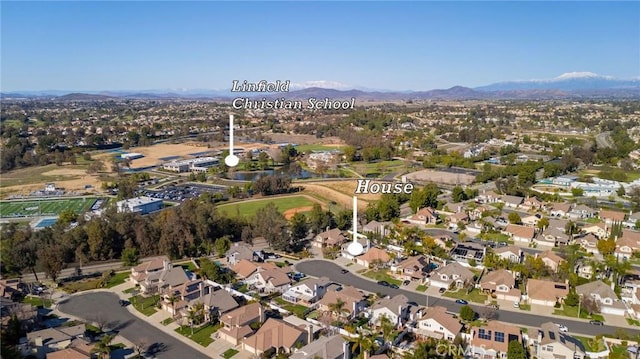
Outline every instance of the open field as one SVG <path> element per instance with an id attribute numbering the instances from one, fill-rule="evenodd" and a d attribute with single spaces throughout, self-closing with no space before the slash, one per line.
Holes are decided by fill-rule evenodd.
<path id="1" fill-rule="evenodd" d="M 321 145 L 323 144 L 310 144 L 306 145 L 300 145 L 296 147 L 297 152 L 317 151 L 329 151 L 339 149 L 344 146 L 340 145 L 334 144 Z"/>
<path id="2" fill-rule="evenodd" d="M 336 202 L 337 205 L 344 208 L 351 208 L 353 202 L 352 197 L 355 190 L 355 182 L 349 181 L 343 181 L 340 183 L 344 183 L 345 187 L 340 188 L 344 188 L 344 192 L 331 188 L 329 188 L 326 184 L 330 182 L 322 182 L 307 183 L 307 182 L 299 185 L 304 188 L 304 191 L 318 198 L 321 198 L 328 201 Z M 364 198 L 371 195 L 358 195 L 358 210 L 363 211 L 368 207 L 368 201 Z M 350 193 L 347 187 L 349 184 L 353 185 L 353 189 Z M 322 183 L 322 185 L 318 184 Z"/>
<path id="3" fill-rule="evenodd" d="M 279 143 L 294 143 L 300 145 L 308 145 L 319 144 L 323 145 L 332 144 L 344 145 L 344 142 L 340 138 L 336 137 L 329 137 L 317 139 L 315 135 L 292 134 L 276 133 L 270 133 L 269 136 L 274 142 Z"/>
<path id="4" fill-rule="evenodd" d="M 370 174 L 384 174 L 388 173 L 404 171 L 408 164 L 403 161 L 399 160 L 390 160 L 388 161 L 382 161 L 370 163 L 356 163 L 352 164 L 352 168 L 361 175 L 366 176 Z"/>
<path id="5" fill-rule="evenodd" d="M 88 210 L 96 202 L 97 198 L 92 197 L 88 198 L 53 199 L 39 200 L 28 200 L 0 201 L 0 217 L 29 216 L 52 215 L 57 215 L 64 210 L 70 209 L 77 213 L 82 213 Z"/>
<path id="6" fill-rule="evenodd" d="M 456 173 L 426 169 L 407 174 L 406 176 L 408 180 L 418 182 L 418 183 L 425 182 L 430 182 L 455 185 L 456 184 L 469 185 L 475 180 L 475 176 L 473 175 L 461 173 Z"/>
<path id="7" fill-rule="evenodd" d="M 320 186 L 325 187 L 330 189 L 352 197 L 355 193 L 357 186 L 357 180 L 347 181 L 334 181 L 327 180 L 314 183 L 310 184 L 316 184 Z M 382 194 L 358 194 L 358 200 L 371 201 L 379 200 Z M 371 183 L 376 183 L 379 181 L 372 180 Z M 351 202 L 349 202 L 349 206 L 351 206 Z"/>
<path id="8" fill-rule="evenodd" d="M 85 186 L 90 185 L 93 191 L 100 188 L 102 182 L 100 176 L 105 173 L 87 174 L 85 165 L 70 165 L 58 166 L 53 165 L 31 167 L 10 171 L 2 174 L 2 181 L 0 181 L 0 186 L 2 195 L 15 194 L 21 194 L 25 195 L 37 190 L 43 189 L 45 184 L 51 182 L 55 183 L 57 187 L 64 188 L 67 192 L 78 191 L 86 192 Z"/>
<path id="9" fill-rule="evenodd" d="M 217 207 L 220 212 L 225 214 L 230 217 L 235 217 L 238 213 L 244 217 L 253 217 L 259 209 L 264 207 L 269 203 L 274 203 L 275 205 L 281 213 L 286 213 L 294 209 L 307 210 L 311 208 L 315 202 L 315 201 L 307 196 L 299 195 L 295 195 L 291 196 L 277 197 L 252 200 L 222 205 Z"/>

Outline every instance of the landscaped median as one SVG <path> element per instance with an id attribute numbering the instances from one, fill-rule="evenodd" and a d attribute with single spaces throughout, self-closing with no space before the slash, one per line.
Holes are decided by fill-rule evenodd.
<path id="1" fill-rule="evenodd" d="M 218 323 L 219 324 L 207 324 L 200 327 L 194 327 L 192 336 L 192 328 L 188 325 L 182 326 L 174 330 L 178 333 L 192 340 L 202 346 L 206 347 L 211 344 L 214 340 L 211 338 L 212 334 L 222 327 L 222 324 Z"/>

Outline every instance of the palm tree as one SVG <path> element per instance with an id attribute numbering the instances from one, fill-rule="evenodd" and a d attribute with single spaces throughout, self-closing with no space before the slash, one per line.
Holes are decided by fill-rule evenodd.
<path id="1" fill-rule="evenodd" d="M 334 313 L 338 318 L 342 313 L 344 309 L 345 303 L 345 302 L 339 298 L 338 297 L 335 303 L 333 303 L 329 304 L 329 308 L 333 314 Z"/>
<path id="2" fill-rule="evenodd" d="M 100 341 L 96 343 L 92 351 L 93 352 L 98 354 L 100 358 L 108 358 L 110 354 L 111 350 L 110 345 L 111 341 L 113 340 L 115 336 L 113 335 L 104 335 Z"/>
<path id="3" fill-rule="evenodd" d="M 370 350 L 374 349 L 374 342 L 370 336 L 365 336 L 361 333 L 355 338 L 353 338 L 352 344 L 352 353 L 356 354 L 355 353 L 359 351 L 359 354 L 357 358 L 364 358 L 365 352 L 369 352 Z"/>
<path id="4" fill-rule="evenodd" d="M 167 299 L 167 301 L 171 304 L 172 308 L 172 316 L 174 319 L 176 315 L 175 308 L 175 304 L 178 300 L 178 297 L 174 296 L 176 295 L 172 293 Z"/>
<path id="5" fill-rule="evenodd" d="M 193 336 L 193 325 L 198 315 L 197 311 L 196 313 L 195 307 L 192 307 L 188 312 L 188 318 L 191 331 L 191 335 Z"/>
<path id="6" fill-rule="evenodd" d="M 383 338 L 385 341 L 385 343 L 391 341 L 392 337 L 393 329 L 394 331 L 395 325 L 391 321 L 386 315 L 382 315 L 379 321 L 379 326 L 382 332 Z"/>

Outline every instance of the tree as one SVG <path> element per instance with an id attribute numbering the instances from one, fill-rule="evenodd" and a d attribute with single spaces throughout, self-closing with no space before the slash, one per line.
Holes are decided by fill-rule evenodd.
<path id="1" fill-rule="evenodd" d="M 216 240 L 214 246 L 215 244 L 216 251 L 219 257 L 223 257 L 226 253 L 231 247 L 232 243 L 228 236 L 224 236 L 217 239 Z"/>
<path id="2" fill-rule="evenodd" d="M 341 230 L 346 230 L 350 228 L 352 224 L 352 214 L 350 210 L 342 210 L 336 215 L 335 220 L 337 227 Z"/>
<path id="3" fill-rule="evenodd" d="M 139 260 L 139 254 L 137 248 L 133 248 L 131 247 L 129 248 L 125 248 L 122 252 L 122 256 L 121 258 L 123 262 L 124 266 L 134 266 L 138 264 Z"/>
<path id="4" fill-rule="evenodd" d="M 291 228 L 292 236 L 295 240 L 299 240 L 303 239 L 307 236 L 309 229 L 309 224 L 306 216 L 302 213 L 296 213 L 291 219 Z"/>
<path id="5" fill-rule="evenodd" d="M 542 219 L 541 217 L 536 226 L 537 226 L 538 229 L 542 230 L 546 229 L 549 225 L 549 221 L 547 217 L 543 217 Z"/>
<path id="6" fill-rule="evenodd" d="M 435 184 L 429 184 L 420 190 L 421 189 L 415 189 L 412 193 L 409 201 L 409 205 L 414 212 L 421 208 L 428 207 L 437 208 L 438 204 L 438 200 L 437 198 L 440 193 L 440 191 Z"/>
<path id="7" fill-rule="evenodd" d="M 76 215 L 72 209 L 66 209 L 59 213 L 58 222 L 66 226 L 67 225 L 71 223 L 76 219 Z"/>
<path id="8" fill-rule="evenodd" d="M 278 211 L 274 203 L 270 202 L 264 207 L 257 210 L 252 226 L 252 233 L 256 236 L 263 236 L 272 248 L 276 250 L 283 250 L 288 251 L 291 247 L 291 236 L 289 230 L 289 224 L 285 217 Z"/>
<path id="9" fill-rule="evenodd" d="M 513 224 L 522 224 L 522 221 L 520 215 L 516 212 L 511 212 L 510 214 L 509 212 L 508 218 L 509 222 Z"/>
<path id="10" fill-rule="evenodd" d="M 172 308 L 172 317 L 175 318 L 176 316 L 175 308 L 175 304 L 179 301 L 179 299 L 175 294 L 171 293 L 167 298 L 167 300 L 171 306 Z"/>
<path id="11" fill-rule="evenodd" d="M 599 304 L 594 298 L 590 296 L 586 296 L 582 301 L 582 308 L 590 315 L 600 312 L 600 308 Z"/>
<path id="12" fill-rule="evenodd" d="M 575 197 L 579 197 L 583 196 L 584 192 L 585 191 L 581 188 L 575 187 L 571 189 L 572 196 Z"/>
<path id="13" fill-rule="evenodd" d="M 109 358 L 111 352 L 111 348 L 110 345 L 112 340 L 114 339 L 115 335 L 104 335 L 101 340 L 97 342 L 92 350 L 92 352 L 96 353 L 98 354 L 100 358 Z"/>
<path id="14" fill-rule="evenodd" d="M 339 298 L 338 297 L 335 303 L 333 303 L 329 304 L 329 308 L 332 313 L 337 317 L 341 316 L 343 312 L 345 304 L 345 302 Z"/>
<path id="15" fill-rule="evenodd" d="M 564 304 L 568 306 L 574 307 L 578 305 L 580 301 L 580 297 L 576 291 L 574 290 L 576 289 L 571 289 L 569 293 L 566 297 L 564 301 Z"/>
<path id="16" fill-rule="evenodd" d="M 43 246 L 38 252 L 38 256 L 43 266 L 45 273 L 50 277 L 52 281 L 56 281 L 60 273 L 65 266 L 64 255 L 64 251 L 61 245 L 57 244 Z"/>
<path id="17" fill-rule="evenodd" d="M 465 305 L 461 307 L 460 312 L 460 318 L 466 321 L 473 321 L 476 317 L 476 313 L 473 309 L 473 308 L 467 305 Z"/>
<path id="18" fill-rule="evenodd" d="M 525 350 L 522 345 L 518 340 L 511 340 L 513 341 L 509 342 L 508 349 L 507 358 L 510 359 L 526 359 L 526 354 Z"/>
<path id="19" fill-rule="evenodd" d="M 461 186 L 457 186 L 453 188 L 452 193 L 452 199 L 454 203 L 461 202 L 467 199 L 466 196 L 466 194 Z"/>
<path id="20" fill-rule="evenodd" d="M 393 339 L 392 336 L 395 325 L 394 324 L 386 315 L 382 315 L 379 321 L 379 325 L 382 332 L 383 340 L 384 338 L 385 342 L 389 342 Z"/>
<path id="21" fill-rule="evenodd" d="M 597 243 L 597 248 L 600 253 L 605 257 L 611 255 L 615 251 L 616 245 L 615 240 L 613 239 L 608 239 L 606 240 L 599 240 Z"/>
<path id="22" fill-rule="evenodd" d="M 356 338 L 352 339 L 352 353 L 358 353 L 357 359 L 365 358 L 365 353 L 369 353 L 375 346 L 371 336 L 360 333 Z"/>

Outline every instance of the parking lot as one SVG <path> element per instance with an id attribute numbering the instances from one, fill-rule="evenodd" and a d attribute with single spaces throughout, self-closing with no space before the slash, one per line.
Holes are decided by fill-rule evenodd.
<path id="1" fill-rule="evenodd" d="M 157 190 L 145 189 L 139 189 L 135 192 L 136 196 L 144 196 L 177 202 L 182 202 L 188 199 L 197 198 L 204 193 L 208 192 L 211 193 L 220 193 L 226 196 L 226 188 L 221 186 L 215 186 L 195 184 L 181 185 L 175 185 L 171 184 Z"/>

